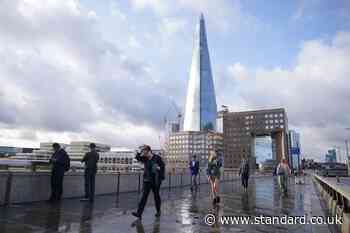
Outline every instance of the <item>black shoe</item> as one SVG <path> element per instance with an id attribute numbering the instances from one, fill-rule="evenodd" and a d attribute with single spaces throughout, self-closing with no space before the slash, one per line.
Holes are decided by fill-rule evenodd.
<path id="1" fill-rule="evenodd" d="M 155 218 L 156 216 L 157 218 L 161 216 L 161 212 L 159 211 L 155 214 Z"/>
<path id="2" fill-rule="evenodd" d="M 219 196 L 215 198 L 218 200 L 215 202 L 220 203 L 220 197 Z"/>
<path id="3" fill-rule="evenodd" d="M 141 219 L 143 217 L 141 215 L 136 212 L 132 212 L 132 215 L 137 218 Z"/>
<path id="4" fill-rule="evenodd" d="M 213 205 L 216 205 L 216 200 L 217 202 L 216 196 L 213 200 Z"/>

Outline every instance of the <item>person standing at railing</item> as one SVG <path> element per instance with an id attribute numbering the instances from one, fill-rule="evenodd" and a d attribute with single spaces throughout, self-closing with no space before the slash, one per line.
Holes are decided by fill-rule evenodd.
<path id="1" fill-rule="evenodd" d="M 197 184 L 197 179 L 199 172 L 199 162 L 196 158 L 196 155 L 193 155 L 191 162 L 190 160 L 189 166 L 191 174 L 191 189 L 192 191 L 195 187 L 196 191 L 198 187 Z"/>
<path id="2" fill-rule="evenodd" d="M 279 163 L 277 167 L 276 172 L 278 176 L 279 185 L 281 190 L 284 194 L 287 194 L 288 188 L 288 177 L 291 173 L 290 168 L 289 168 L 287 160 L 284 157 L 280 163 Z"/>
<path id="3" fill-rule="evenodd" d="M 89 146 L 91 151 L 86 153 L 81 161 L 83 163 L 85 163 L 84 175 L 85 189 L 85 197 L 80 201 L 88 201 L 92 202 L 94 201 L 95 189 L 95 179 L 97 171 L 97 164 L 99 159 L 99 155 L 97 151 L 96 150 L 96 146 L 93 142 Z"/>
<path id="4" fill-rule="evenodd" d="M 161 183 L 165 178 L 165 165 L 161 157 L 157 154 L 153 154 L 150 146 L 145 145 L 140 148 L 142 152 L 137 152 L 135 159 L 143 163 L 144 164 L 143 185 L 143 190 L 142 197 L 139 203 L 138 207 L 137 212 L 133 212 L 132 215 L 140 219 L 141 219 L 143 211 L 147 202 L 148 196 L 151 190 L 152 190 L 155 202 L 155 205 L 157 213 L 154 215 L 159 218 L 161 214 L 161 199 L 159 194 Z"/>
<path id="5" fill-rule="evenodd" d="M 54 152 L 50 160 L 49 161 L 51 165 L 52 163 L 51 178 L 51 195 L 49 201 L 51 202 L 60 201 L 63 191 L 63 183 L 64 173 L 70 169 L 70 160 L 69 156 L 63 148 L 61 148 L 60 144 L 56 143 L 53 143 L 52 147 L 53 147 Z"/>
<path id="6" fill-rule="evenodd" d="M 241 177 L 241 179 L 242 185 L 245 191 L 247 191 L 249 178 L 249 169 L 250 171 L 249 164 L 249 160 L 245 158 L 243 158 L 243 159 L 240 166 L 239 174 Z"/>

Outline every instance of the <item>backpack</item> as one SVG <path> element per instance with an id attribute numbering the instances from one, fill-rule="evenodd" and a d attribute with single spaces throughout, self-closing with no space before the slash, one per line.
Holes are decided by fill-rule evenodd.
<path id="1" fill-rule="evenodd" d="M 70 169 L 70 158 L 68 154 L 66 152 L 66 159 L 64 167 L 65 172 L 69 171 Z"/>

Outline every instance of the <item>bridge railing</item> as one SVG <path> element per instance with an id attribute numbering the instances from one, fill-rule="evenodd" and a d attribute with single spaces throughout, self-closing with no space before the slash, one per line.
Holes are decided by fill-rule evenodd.
<path id="1" fill-rule="evenodd" d="M 50 183 L 50 171 L 9 171 L 0 171 L 0 205 L 7 205 L 13 203 L 21 203 L 47 200 L 49 197 L 51 188 Z M 129 192 L 142 192 L 142 172 L 117 173 L 105 172 L 98 172 L 96 175 L 96 188 L 95 193 L 96 195 L 107 194 L 114 194 L 117 196 L 122 193 Z M 81 172 L 76 172 L 70 171 L 65 174 L 63 185 L 64 189 L 63 194 L 63 198 L 67 198 L 82 197 L 84 193 L 84 174 Z M 161 186 L 164 189 L 169 189 L 191 185 L 191 178 L 189 172 L 177 173 L 168 172 Z M 234 180 L 238 178 L 236 173 L 232 172 L 224 172 L 222 175 L 221 181 L 225 182 Z M 203 171 L 197 178 L 197 182 L 199 185 L 209 183 L 206 175 Z"/>
<path id="2" fill-rule="evenodd" d="M 312 174 L 314 179 L 314 181 L 320 192 L 320 196 L 325 202 L 329 211 L 332 216 L 341 216 L 343 220 L 343 225 L 338 226 L 341 231 L 346 233 L 350 232 L 350 190 L 349 186 L 344 186 L 337 184 L 337 182 L 328 179 L 324 177 L 320 176 L 316 174 Z"/>

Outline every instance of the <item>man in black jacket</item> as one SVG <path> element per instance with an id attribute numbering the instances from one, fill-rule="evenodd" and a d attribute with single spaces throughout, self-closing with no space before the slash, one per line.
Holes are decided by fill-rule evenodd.
<path id="1" fill-rule="evenodd" d="M 95 179 L 97 171 L 97 164 L 99 159 L 99 155 L 96 150 L 96 145 L 92 142 L 89 146 L 91 151 L 86 153 L 82 160 L 80 161 L 85 163 L 84 177 L 85 185 L 85 198 L 80 201 L 88 201 L 93 202 L 94 200 L 95 186 Z"/>
<path id="2" fill-rule="evenodd" d="M 165 177 L 165 165 L 162 159 L 159 155 L 153 154 L 150 146 L 146 145 L 141 148 L 141 152 L 136 154 L 136 159 L 144 164 L 143 185 L 143 192 L 142 197 L 139 203 L 137 212 L 131 213 L 136 217 L 141 219 L 144 208 L 147 202 L 148 196 L 151 190 L 152 190 L 154 197 L 156 210 L 157 212 L 155 216 L 160 218 L 161 212 L 161 200 L 159 192 L 161 183 Z"/>
<path id="3" fill-rule="evenodd" d="M 69 157 L 65 150 L 57 143 L 55 143 L 52 145 L 54 152 L 49 162 L 52 164 L 51 177 L 51 196 L 49 200 L 50 202 L 60 201 L 63 191 L 63 182 L 64 174 L 67 169 L 69 165 Z"/>

